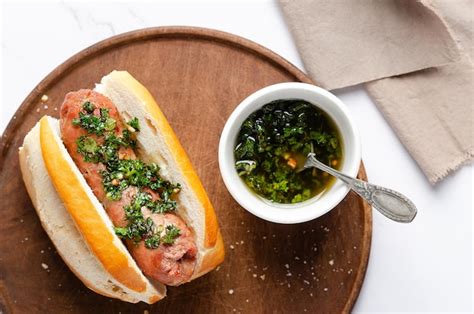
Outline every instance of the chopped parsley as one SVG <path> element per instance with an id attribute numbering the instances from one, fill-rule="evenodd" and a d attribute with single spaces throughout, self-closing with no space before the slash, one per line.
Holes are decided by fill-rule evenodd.
<path id="1" fill-rule="evenodd" d="M 138 118 L 135 117 L 133 118 L 129 121 L 126 123 L 130 126 L 136 131 L 140 131 L 140 128 Z"/>
<path id="2" fill-rule="evenodd" d="M 235 168 L 239 175 L 252 190 L 265 198 L 277 203 L 295 203 L 304 201 L 322 192 L 332 179 L 316 169 L 308 169 L 298 173 L 295 170 L 305 159 L 309 152 L 314 151 L 318 159 L 326 164 L 337 168 L 340 164 L 342 154 L 340 136 L 332 121 L 325 113 L 306 101 L 295 99 L 273 101 L 265 105 L 260 109 L 250 115 L 243 123 L 239 132 L 234 153 L 236 161 Z"/>
<path id="3" fill-rule="evenodd" d="M 115 119 L 109 117 L 109 109 L 105 108 L 99 108 L 99 115 L 96 115 L 94 112 L 96 108 L 93 104 L 86 100 L 83 105 L 83 111 L 79 111 L 79 118 L 73 119 L 73 124 L 80 127 L 84 129 L 90 134 L 94 134 L 99 136 L 103 135 L 105 131 L 112 131 L 116 128 L 116 123 Z"/>
<path id="4" fill-rule="evenodd" d="M 106 167 L 101 172 L 103 186 L 108 199 L 116 201 L 121 199 L 123 191 L 131 186 L 137 187 L 138 191 L 128 205 L 124 206 L 125 215 L 128 223 L 126 227 L 115 227 L 115 232 L 120 238 L 132 240 L 137 244 L 143 239 L 146 247 L 150 249 L 158 248 L 160 244 L 168 245 L 173 244 L 175 240 L 180 234 L 180 229 L 173 225 L 164 226 L 155 226 L 152 219 L 143 217 L 142 208 L 146 207 L 153 213 L 165 213 L 174 211 L 177 206 L 177 202 L 171 198 L 181 190 L 179 183 L 174 184 L 162 178 L 159 173 L 160 169 L 156 163 L 146 163 L 137 159 L 129 159 L 121 157 L 121 149 L 136 149 L 135 132 L 140 131 L 139 120 L 135 117 L 126 123 L 131 127 L 123 130 L 121 134 L 116 134 L 117 121 L 110 117 L 108 108 L 98 108 L 89 101 L 85 101 L 78 117 L 72 121 L 73 125 L 83 128 L 91 136 L 83 135 L 76 140 L 77 150 L 83 157 L 86 162 L 101 163 Z M 154 201 L 152 196 L 146 189 L 153 191 L 158 197 Z"/>
<path id="5" fill-rule="evenodd" d="M 161 239 L 162 242 L 169 245 L 174 243 L 175 239 L 180 236 L 180 229 L 173 225 L 167 225 L 165 230 L 165 234 Z"/>

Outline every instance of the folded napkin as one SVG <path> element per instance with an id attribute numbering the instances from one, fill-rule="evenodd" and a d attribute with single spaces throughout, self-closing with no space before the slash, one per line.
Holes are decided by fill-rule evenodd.
<path id="1" fill-rule="evenodd" d="M 366 82 L 366 88 L 402 142 L 433 185 L 460 165 L 473 159 L 473 66 L 469 55 L 472 51 L 473 5 L 469 0 L 436 1 L 390 0 L 355 0 L 351 1 L 297 0 L 280 0 L 280 5 L 297 44 L 306 69 L 315 82 L 329 90 Z"/>

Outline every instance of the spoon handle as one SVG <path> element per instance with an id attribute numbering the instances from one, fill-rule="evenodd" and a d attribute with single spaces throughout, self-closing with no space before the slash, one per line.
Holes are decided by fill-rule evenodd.
<path id="1" fill-rule="evenodd" d="M 345 183 L 354 191 L 385 216 L 397 222 L 408 223 L 414 220 L 417 213 L 417 210 L 414 204 L 406 197 L 400 193 L 393 190 L 376 185 L 351 177 L 336 170 L 324 164 L 316 159 L 313 153 L 310 153 L 303 168 L 315 167 L 328 173 L 336 177 Z"/>

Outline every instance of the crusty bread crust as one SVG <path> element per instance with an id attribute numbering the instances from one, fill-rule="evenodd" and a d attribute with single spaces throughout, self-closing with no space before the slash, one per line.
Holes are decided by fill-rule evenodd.
<path id="1" fill-rule="evenodd" d="M 102 78 L 101 83 L 96 86 L 96 90 L 111 99 L 123 117 L 137 117 L 140 122 L 141 129 L 137 136 L 140 156 L 150 159 L 158 164 L 166 178 L 182 184 L 183 188 L 179 195 L 177 213 L 194 229 L 199 250 L 198 260 L 196 268 L 191 279 L 196 278 L 210 271 L 223 261 L 225 253 L 222 236 L 219 230 L 218 224 L 214 209 L 186 153 L 163 113 L 149 91 L 131 75 L 125 71 L 114 71 Z"/>
<path id="2" fill-rule="evenodd" d="M 56 163 L 58 159 L 70 158 L 65 148 L 59 150 L 48 148 L 43 151 L 41 144 L 41 133 L 43 133 L 44 146 L 52 145 L 59 149 L 62 144 L 59 138 L 58 120 L 45 116 L 27 135 L 19 152 L 21 170 L 26 187 L 44 229 L 48 234 L 60 255 L 71 270 L 88 288 L 102 295 L 133 303 L 141 301 L 153 303 L 164 297 L 167 289 L 162 285 L 158 285 L 156 290 L 136 266 L 135 269 L 140 279 L 146 281 L 143 291 L 139 292 L 135 290 L 142 290 L 140 284 L 132 288 L 125 285 L 107 271 L 103 264 L 87 244 L 67 209 L 65 205 L 71 203 L 61 199 L 53 183 L 46 167 L 46 163 Z M 82 182 L 68 182 L 69 178 L 62 178 L 56 174 L 63 171 L 65 175 L 74 177 L 79 171 L 68 171 L 70 164 L 55 170 L 53 175 L 61 185 L 65 186 L 69 185 L 70 192 L 61 187 L 62 192 L 71 193 L 65 198 L 76 198 L 72 202 L 78 201 L 81 205 L 81 212 L 90 200 L 91 191 L 85 194 L 86 200 L 82 199 L 85 195 L 81 191 L 86 191 L 90 188 Z M 124 246 L 131 264 L 135 263 Z M 99 203 L 99 208 L 103 207 Z"/>

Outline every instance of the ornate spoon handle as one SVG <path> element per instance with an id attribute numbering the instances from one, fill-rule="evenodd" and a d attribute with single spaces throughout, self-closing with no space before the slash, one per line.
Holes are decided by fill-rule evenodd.
<path id="1" fill-rule="evenodd" d="M 346 175 L 324 164 L 316 159 L 314 153 L 310 153 L 305 163 L 304 168 L 315 167 L 332 175 L 344 182 L 354 191 L 385 216 L 397 222 L 408 223 L 414 220 L 417 213 L 417 210 L 414 204 L 406 197 L 400 193 L 390 189 L 375 185 L 369 183 Z"/>

